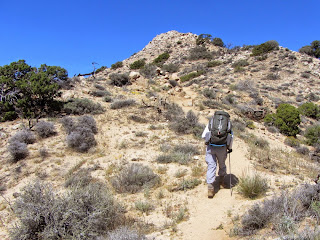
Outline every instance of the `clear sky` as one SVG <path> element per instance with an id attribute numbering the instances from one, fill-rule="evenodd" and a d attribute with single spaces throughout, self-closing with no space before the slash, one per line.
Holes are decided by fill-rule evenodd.
<path id="1" fill-rule="evenodd" d="M 314 40 L 320 40 L 320 0 L 214 0 L 193 1 L 189 0 L 168 0 L 156 1 L 137 0 L 133 1 L 125 0 L 110 1 L 106 0 L 0 0 L 0 67 L 23 58 L 31 66 L 39 67 L 43 63 L 54 66 L 61 66 L 68 70 L 70 77 L 79 73 L 87 73 L 93 71 L 92 61 L 98 63 L 97 67 L 104 66 L 110 67 L 115 62 L 124 60 L 145 47 L 156 35 L 173 30 L 185 33 L 190 32 L 197 34 L 206 33 L 210 34 L 214 37 L 220 37 L 225 44 L 241 45 L 260 44 L 269 40 L 277 40 L 281 46 L 297 51 L 303 46 L 308 45 Z"/>

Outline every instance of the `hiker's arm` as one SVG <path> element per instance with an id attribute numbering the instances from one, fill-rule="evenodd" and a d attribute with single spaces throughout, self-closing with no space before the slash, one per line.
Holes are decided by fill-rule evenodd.
<path id="1" fill-rule="evenodd" d="M 209 131 L 210 133 L 209 129 L 208 124 L 207 124 L 202 134 L 202 138 L 205 139 L 206 137 L 206 135 Z"/>

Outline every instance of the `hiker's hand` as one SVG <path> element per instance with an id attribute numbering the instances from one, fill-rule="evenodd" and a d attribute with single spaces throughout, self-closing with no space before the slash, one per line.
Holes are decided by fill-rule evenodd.
<path id="1" fill-rule="evenodd" d="M 227 152 L 227 153 L 231 153 L 232 151 L 232 149 L 228 149 Z"/>

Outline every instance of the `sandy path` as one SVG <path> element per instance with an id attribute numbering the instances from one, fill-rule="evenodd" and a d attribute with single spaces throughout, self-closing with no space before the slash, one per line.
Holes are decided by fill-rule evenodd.
<path id="1" fill-rule="evenodd" d="M 229 221 L 228 214 L 232 216 L 236 216 L 240 207 L 249 202 L 247 200 L 243 200 L 233 189 L 232 197 L 230 189 L 225 189 L 221 188 L 216 194 L 213 199 L 207 199 L 207 189 L 206 185 L 201 185 L 200 189 L 188 199 L 190 216 L 189 220 L 180 224 L 178 228 L 182 232 L 183 236 L 180 239 L 189 240 L 201 239 L 204 240 L 229 239 L 228 234 L 223 230 L 216 230 L 222 223 L 222 226 Z M 249 162 L 245 156 L 244 145 L 235 139 L 234 146 L 234 150 L 231 156 L 231 172 L 238 177 L 251 166 Z M 228 174 L 229 172 L 229 161 L 227 158 L 227 162 Z"/>

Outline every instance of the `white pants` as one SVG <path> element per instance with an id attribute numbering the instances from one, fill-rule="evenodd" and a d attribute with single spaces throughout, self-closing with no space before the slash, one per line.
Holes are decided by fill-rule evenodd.
<path id="1" fill-rule="evenodd" d="M 208 145 L 206 148 L 206 153 L 205 158 L 207 165 L 207 182 L 208 184 L 212 184 L 215 180 L 216 176 L 217 165 L 219 165 L 219 169 L 218 174 L 220 177 L 224 177 L 227 173 L 226 171 L 227 171 L 225 162 L 227 157 L 227 147 L 225 146 L 220 147 L 212 146 Z"/>

